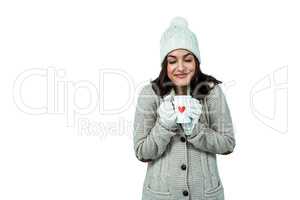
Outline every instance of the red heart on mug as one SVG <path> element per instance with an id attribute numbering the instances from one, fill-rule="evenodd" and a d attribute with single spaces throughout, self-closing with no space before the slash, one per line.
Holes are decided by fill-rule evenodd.
<path id="1" fill-rule="evenodd" d="M 178 106 L 178 109 L 181 113 L 185 111 L 185 106 L 180 107 L 182 106 Z"/>

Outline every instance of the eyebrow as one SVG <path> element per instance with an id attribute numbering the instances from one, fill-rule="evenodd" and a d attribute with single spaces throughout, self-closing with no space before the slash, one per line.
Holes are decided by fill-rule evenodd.
<path id="1" fill-rule="evenodd" d="M 188 53 L 183 56 L 184 58 L 188 56 L 188 55 L 192 55 L 192 53 L 188 52 L 190 53 Z M 169 55 L 166 57 L 171 57 L 175 58 L 177 57 L 173 55 Z"/>

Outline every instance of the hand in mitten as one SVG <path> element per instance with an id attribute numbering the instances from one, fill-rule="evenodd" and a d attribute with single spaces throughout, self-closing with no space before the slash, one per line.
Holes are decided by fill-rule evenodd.
<path id="1" fill-rule="evenodd" d="M 191 98 L 190 105 L 190 110 L 188 112 L 189 117 L 191 118 L 191 122 L 189 123 L 183 123 L 182 126 L 186 135 L 191 135 L 194 127 L 198 122 L 201 114 L 202 109 L 202 105 L 201 105 L 199 100 L 194 98 Z"/>
<path id="2" fill-rule="evenodd" d="M 171 95 L 167 95 L 163 100 L 158 109 L 159 121 L 158 121 L 161 125 L 162 126 L 167 129 L 170 130 L 174 131 L 174 130 L 178 129 L 178 124 L 176 123 L 177 117 L 177 115 L 174 108 L 173 99 Z"/>

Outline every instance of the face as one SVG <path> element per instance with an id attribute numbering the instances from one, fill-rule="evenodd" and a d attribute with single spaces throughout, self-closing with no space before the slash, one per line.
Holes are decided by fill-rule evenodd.
<path id="1" fill-rule="evenodd" d="M 189 85 L 192 78 L 195 72 L 196 63 L 193 55 L 190 51 L 183 49 L 178 49 L 171 51 L 167 56 L 167 73 L 170 80 L 177 86 L 185 86 Z"/>

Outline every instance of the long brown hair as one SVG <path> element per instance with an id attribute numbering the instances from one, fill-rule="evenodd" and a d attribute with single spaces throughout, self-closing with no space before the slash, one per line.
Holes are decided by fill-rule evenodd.
<path id="1" fill-rule="evenodd" d="M 200 100 L 200 99 L 209 94 L 210 90 L 214 87 L 215 84 L 219 84 L 223 82 L 216 79 L 216 78 L 210 75 L 203 73 L 200 68 L 200 64 L 199 61 L 195 55 L 193 54 L 196 63 L 195 72 L 193 77 L 190 83 L 191 95 L 193 97 Z M 167 75 L 167 58 L 166 56 L 162 63 L 161 70 L 159 75 L 155 80 L 149 81 L 152 85 L 152 87 L 156 94 L 157 95 L 162 97 L 169 93 L 174 86 L 175 86 L 172 81 L 171 81 Z"/>

